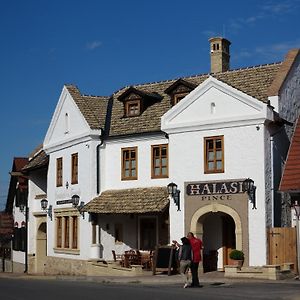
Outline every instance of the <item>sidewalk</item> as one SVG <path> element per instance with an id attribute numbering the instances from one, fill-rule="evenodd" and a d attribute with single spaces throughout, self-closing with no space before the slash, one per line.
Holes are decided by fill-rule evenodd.
<path id="1" fill-rule="evenodd" d="M 165 274 L 158 274 L 153 276 L 151 272 L 148 274 L 138 276 L 134 276 L 129 277 L 123 276 L 80 276 L 58 275 L 32 275 L 20 273 L 0 273 L 0 281 L 2 277 L 3 278 L 19 279 L 36 280 L 48 280 L 71 281 L 81 281 L 96 282 L 110 284 L 131 284 L 154 285 L 180 285 L 184 282 L 180 274 L 174 275 L 169 276 Z M 206 285 L 218 285 L 235 283 L 240 282 L 257 282 L 282 283 L 289 283 L 300 284 L 300 280 L 293 279 L 279 280 L 275 281 L 271 280 L 254 279 L 242 278 L 243 279 L 235 278 L 224 278 L 224 272 L 211 272 L 200 275 L 199 279 L 201 284 Z"/>

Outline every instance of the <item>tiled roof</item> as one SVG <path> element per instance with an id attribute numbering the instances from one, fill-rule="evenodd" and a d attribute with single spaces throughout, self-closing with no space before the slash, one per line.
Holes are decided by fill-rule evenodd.
<path id="1" fill-rule="evenodd" d="M 285 164 L 284 169 L 279 188 L 280 191 L 289 192 L 300 192 L 300 117 L 298 119 L 292 139 L 288 153 L 287 159 Z"/>
<path id="2" fill-rule="evenodd" d="M 145 213 L 153 213 L 162 212 L 166 208 L 169 203 L 167 188 L 165 187 L 151 187 L 149 188 L 136 188 L 130 189 L 112 190 L 108 190 L 101 193 L 101 195 L 95 198 L 85 205 L 82 210 L 91 213 L 109 214 L 110 213 L 118 214 Z"/>
<path id="3" fill-rule="evenodd" d="M 115 136 L 127 134 L 154 132 L 160 131 L 161 122 L 161 116 L 171 108 L 171 101 L 170 96 L 165 91 L 179 79 L 132 86 L 136 89 L 148 94 L 156 93 L 163 97 L 161 100 L 148 107 L 140 116 L 132 117 L 124 117 L 124 104 L 117 99 L 131 87 L 126 87 L 120 90 L 113 95 L 112 117 L 111 116 L 110 136 Z M 261 101 L 266 102 L 268 101 L 268 90 L 282 63 L 273 63 L 275 64 L 265 65 L 213 74 L 215 78 Z M 209 77 L 209 74 L 183 78 L 184 81 L 197 86 Z"/>
<path id="4" fill-rule="evenodd" d="M 26 157 L 15 157 L 13 162 L 13 166 L 12 171 L 15 172 L 21 171 L 22 168 L 27 164 L 28 160 L 28 158 Z"/>
<path id="5" fill-rule="evenodd" d="M 97 129 L 104 128 L 105 124 L 107 108 L 109 97 L 103 96 L 92 96 L 82 95 L 76 86 L 72 85 L 66 85 L 67 90 L 68 90 L 75 102 L 91 129 Z"/>
<path id="6" fill-rule="evenodd" d="M 281 88 L 293 64 L 297 57 L 300 53 L 300 49 L 293 49 L 289 51 L 284 60 L 271 85 L 269 88 L 268 92 L 268 96 L 274 96 L 278 95 Z"/>
<path id="7" fill-rule="evenodd" d="M 30 160 L 22 169 L 22 172 L 28 172 L 34 169 L 38 169 L 40 168 L 47 167 L 49 162 L 49 157 L 45 152 L 45 151 L 40 149 Z"/>

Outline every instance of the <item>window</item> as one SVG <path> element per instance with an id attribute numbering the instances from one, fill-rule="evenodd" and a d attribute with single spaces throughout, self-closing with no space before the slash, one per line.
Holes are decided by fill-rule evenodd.
<path id="1" fill-rule="evenodd" d="M 174 94 L 173 97 L 173 105 L 175 105 L 183 99 L 188 93 L 176 93 L 178 94 Z"/>
<path id="2" fill-rule="evenodd" d="M 56 246 L 54 250 L 57 252 L 75 254 L 79 253 L 78 240 L 79 233 L 78 230 L 78 212 L 73 211 L 66 211 L 64 210 L 60 212 L 56 212 L 56 218 L 55 216 L 56 226 Z"/>
<path id="3" fill-rule="evenodd" d="M 56 220 L 56 225 L 57 233 L 56 238 L 57 236 L 56 241 L 56 247 L 58 248 L 62 248 L 62 217 L 58 217 Z"/>
<path id="4" fill-rule="evenodd" d="M 65 113 L 65 133 L 66 135 L 69 131 L 69 117 L 68 113 Z"/>
<path id="5" fill-rule="evenodd" d="M 152 146 L 152 172 L 151 177 L 154 178 L 164 178 L 168 177 L 168 145 L 166 144 L 161 144 L 163 145 L 158 145 Z"/>
<path id="6" fill-rule="evenodd" d="M 123 225 L 121 224 L 115 224 L 115 243 L 122 243 L 123 241 Z"/>
<path id="7" fill-rule="evenodd" d="M 72 223 L 72 249 L 77 249 L 78 243 L 78 217 L 74 216 L 71 217 Z"/>
<path id="8" fill-rule="evenodd" d="M 224 172 L 224 140 L 223 136 L 216 136 L 218 137 L 214 137 L 204 138 L 204 143 L 205 151 L 204 149 L 205 157 L 205 173 L 220 173 Z"/>
<path id="9" fill-rule="evenodd" d="M 130 148 L 122 149 L 122 180 L 132 180 L 137 179 L 137 147 L 132 147 L 134 148 Z"/>
<path id="10" fill-rule="evenodd" d="M 72 153 L 72 157 L 71 159 L 72 161 L 71 164 L 72 162 L 71 169 L 72 167 L 71 172 L 71 183 L 73 184 L 77 184 L 78 182 L 78 153 L 74 153 L 73 155 Z"/>
<path id="11" fill-rule="evenodd" d="M 63 180 L 62 175 L 63 177 L 62 171 L 63 163 L 62 158 L 57 158 L 56 163 L 56 186 L 58 187 L 62 186 L 62 178 Z"/>
<path id="12" fill-rule="evenodd" d="M 128 117 L 136 116 L 140 115 L 140 110 L 141 112 L 140 105 L 140 100 L 129 100 L 131 101 L 126 101 L 125 106 L 125 115 Z"/>
<path id="13" fill-rule="evenodd" d="M 69 221 L 69 217 L 67 216 L 68 217 L 64 217 L 64 248 L 69 248 L 69 238 L 70 238 L 69 234 L 70 234 L 69 230 L 70 226 Z"/>

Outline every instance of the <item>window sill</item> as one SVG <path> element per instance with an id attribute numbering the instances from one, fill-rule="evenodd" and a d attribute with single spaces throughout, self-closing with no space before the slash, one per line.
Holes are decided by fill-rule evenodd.
<path id="1" fill-rule="evenodd" d="M 62 253 L 67 254 L 78 255 L 80 254 L 80 250 L 78 249 L 61 248 L 53 248 L 54 252 L 57 253 Z"/>

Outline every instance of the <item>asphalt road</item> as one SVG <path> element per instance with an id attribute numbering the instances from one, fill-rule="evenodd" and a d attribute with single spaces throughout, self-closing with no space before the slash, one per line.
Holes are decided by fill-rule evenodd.
<path id="1" fill-rule="evenodd" d="M 77 281 L 39 280 L 0 278 L 0 300 L 61 300 L 98 300 L 102 299 L 117 300 L 134 300 L 138 299 L 147 300 L 161 300 L 206 299 L 211 300 L 228 299 L 241 299 L 245 300 L 249 299 L 280 300 L 278 299 L 293 300 L 300 300 L 300 284 L 290 283 L 251 283 L 213 284 L 205 283 L 202 288 L 193 288 L 183 289 L 181 285 L 176 284 L 168 285 L 144 285 L 140 283 L 123 284 L 96 282 Z"/>

